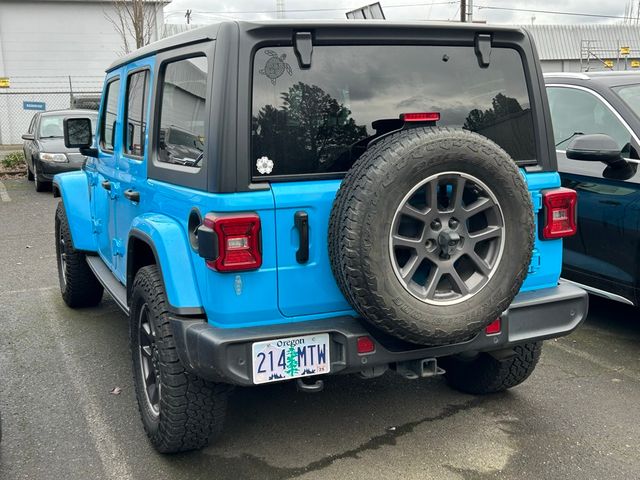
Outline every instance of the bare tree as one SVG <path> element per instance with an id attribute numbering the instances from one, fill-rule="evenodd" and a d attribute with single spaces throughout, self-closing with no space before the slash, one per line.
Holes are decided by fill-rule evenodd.
<path id="1" fill-rule="evenodd" d="M 114 27 L 122 39 L 123 43 L 123 53 L 128 53 L 132 50 L 131 45 L 135 42 L 135 48 L 139 48 L 150 43 L 154 32 L 157 27 L 157 17 L 159 10 L 163 8 L 165 2 L 160 2 L 156 0 L 113 0 L 111 11 L 104 11 L 104 14 L 107 19 Z"/>

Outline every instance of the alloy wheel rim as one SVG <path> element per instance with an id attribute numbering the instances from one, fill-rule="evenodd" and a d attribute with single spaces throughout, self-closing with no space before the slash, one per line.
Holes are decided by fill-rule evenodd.
<path id="1" fill-rule="evenodd" d="M 392 266 L 397 279 L 409 293 L 422 302 L 433 305 L 452 305 L 468 300 L 483 289 L 496 272 L 501 260 L 505 243 L 505 224 L 501 207 L 495 195 L 482 181 L 470 174 L 454 171 L 449 171 L 432 175 L 416 184 L 399 204 L 394 215 L 389 234 L 389 248 Z"/>
<path id="2" fill-rule="evenodd" d="M 65 285 L 67 284 L 66 271 L 67 263 L 67 259 L 66 244 L 61 228 L 59 234 L 59 247 L 60 267 L 63 283 Z"/>
<path id="3" fill-rule="evenodd" d="M 158 352 L 155 340 L 155 334 L 152 328 L 149 313 L 148 306 L 145 302 L 141 309 L 138 318 L 138 341 L 142 380 L 146 403 L 149 408 L 155 416 L 159 415 L 161 389 L 160 384 L 160 377 Z"/>

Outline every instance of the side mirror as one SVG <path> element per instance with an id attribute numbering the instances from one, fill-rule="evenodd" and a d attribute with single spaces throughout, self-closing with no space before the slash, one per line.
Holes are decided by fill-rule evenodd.
<path id="1" fill-rule="evenodd" d="M 91 120 L 88 118 L 65 118 L 63 122 L 64 130 L 64 140 L 66 148 L 87 148 L 91 147 L 93 141 Z"/>
<path id="2" fill-rule="evenodd" d="M 24 140 L 34 140 L 34 134 L 26 133 L 28 134 L 23 134 L 21 138 Z"/>
<path id="3" fill-rule="evenodd" d="M 578 136 L 570 142 L 566 150 L 566 157 L 573 160 L 590 161 L 598 161 L 610 165 L 624 160 L 621 154 L 621 150 L 616 141 L 608 135 L 604 134 L 588 134 Z"/>

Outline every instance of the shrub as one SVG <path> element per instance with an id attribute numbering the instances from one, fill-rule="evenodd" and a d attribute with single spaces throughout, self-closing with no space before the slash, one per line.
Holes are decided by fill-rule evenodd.
<path id="1" fill-rule="evenodd" d="M 14 151 L 16 152 L 11 152 L 2 158 L 1 162 L 2 166 L 8 169 L 15 169 L 25 164 L 25 160 L 23 152 L 19 151 Z"/>

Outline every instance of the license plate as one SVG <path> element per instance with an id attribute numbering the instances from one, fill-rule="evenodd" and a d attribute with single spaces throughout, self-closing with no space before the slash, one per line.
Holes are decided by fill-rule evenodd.
<path id="1" fill-rule="evenodd" d="M 329 373 L 330 369 L 329 334 L 325 333 L 305 336 L 284 338 L 253 343 L 252 347 L 253 377 L 253 383 L 259 384 Z"/>

